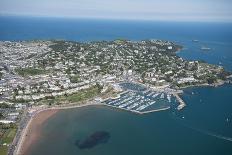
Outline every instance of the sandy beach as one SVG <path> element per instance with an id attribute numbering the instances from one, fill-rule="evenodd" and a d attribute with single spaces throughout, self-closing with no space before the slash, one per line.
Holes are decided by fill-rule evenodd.
<path id="1" fill-rule="evenodd" d="M 33 116 L 28 123 L 26 127 L 23 132 L 23 134 L 21 138 L 20 143 L 18 147 L 18 149 L 16 153 L 18 155 L 26 155 L 28 152 L 31 146 L 40 136 L 40 130 L 43 123 L 49 118 L 59 111 L 58 109 L 47 109 L 49 110 L 45 110 L 41 111 Z"/>
<path id="2" fill-rule="evenodd" d="M 80 105 L 76 105 L 60 107 L 53 107 L 45 109 L 39 109 L 41 108 L 31 110 L 33 114 L 23 131 L 17 147 L 14 154 L 17 155 L 28 155 L 29 152 L 34 142 L 35 143 L 40 137 L 41 128 L 43 124 L 43 123 L 60 110 L 76 108 L 84 107 L 89 106 L 95 106 L 93 105 L 112 107 L 106 104 L 99 104 L 101 103 L 96 104 L 89 102 L 91 103 Z M 171 107 L 167 107 L 162 109 L 150 111 L 148 112 L 153 112 L 165 110 L 169 109 Z M 135 112 L 138 114 L 144 114 L 141 112 Z"/>
<path id="3" fill-rule="evenodd" d="M 26 126 L 21 133 L 22 134 L 19 140 L 19 142 L 14 152 L 15 155 L 27 155 L 29 152 L 33 143 L 37 141 L 40 137 L 41 136 L 40 133 L 42 125 L 46 120 L 55 114 L 60 110 L 76 108 L 79 108 L 89 106 L 103 106 L 112 107 L 112 106 L 105 104 L 91 101 L 87 101 L 87 103 L 79 105 L 77 104 L 71 104 L 62 106 L 46 107 L 35 107 L 29 110 L 29 111 L 32 115 Z M 139 112 L 132 111 L 130 112 L 134 112 L 138 114 L 145 114 L 145 113 L 161 111 L 169 109 L 171 107 L 166 107 L 168 108 L 157 109 L 159 110 L 154 110 L 147 112 Z"/>
<path id="4" fill-rule="evenodd" d="M 27 124 L 27 126 L 23 129 L 22 134 L 19 140 L 19 142 L 14 152 L 15 155 L 27 155 L 29 150 L 31 146 L 40 136 L 40 130 L 42 126 L 43 123 L 49 118 L 55 114 L 60 110 L 67 109 L 77 108 L 94 105 L 103 105 L 101 104 L 95 104 L 91 102 L 90 103 L 79 105 L 72 105 L 61 107 L 63 106 L 59 107 L 43 108 L 41 110 L 41 107 L 33 109 L 29 112 L 33 113 L 33 116 L 32 116 Z"/>

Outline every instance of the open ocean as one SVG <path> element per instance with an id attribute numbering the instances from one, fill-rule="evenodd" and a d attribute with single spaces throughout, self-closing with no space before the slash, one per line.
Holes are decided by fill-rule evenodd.
<path id="1" fill-rule="evenodd" d="M 42 136 L 35 145 L 31 147 L 30 155 L 75 155 L 142 155 L 140 154 L 149 155 L 153 154 L 160 155 L 232 155 L 232 85 L 227 84 L 216 88 L 208 87 L 186 88 L 182 97 L 187 105 L 182 111 L 170 110 L 142 115 L 142 116 L 131 113 L 105 107 L 88 107 L 77 109 L 62 110 L 46 121 L 42 128 Z M 113 40 L 120 38 L 133 40 L 150 39 L 160 39 L 173 41 L 184 46 L 184 49 L 177 54 L 185 59 L 194 60 L 203 60 L 210 63 L 223 65 L 227 70 L 232 71 L 232 23 L 217 23 L 165 22 L 137 21 L 86 20 L 82 19 L 43 18 L 21 17 L 0 17 L 0 40 L 16 40 L 59 39 L 79 41 Z M 104 131 L 100 133 L 106 133 L 106 140 L 101 142 L 97 145 L 88 149 L 81 149 L 77 146 L 77 142 L 84 139 L 98 131 Z M 199 49 L 203 46 L 211 48 L 209 51 L 203 51 Z M 193 38 L 199 40 L 199 42 L 192 42 Z"/>

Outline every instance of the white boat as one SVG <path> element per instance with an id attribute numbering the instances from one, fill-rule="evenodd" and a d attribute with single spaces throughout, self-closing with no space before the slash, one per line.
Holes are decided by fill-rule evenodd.
<path id="1" fill-rule="evenodd" d="M 155 101 L 150 103 L 148 104 L 150 105 L 152 105 L 157 102 Z"/>
<path id="2" fill-rule="evenodd" d="M 193 39 L 192 42 L 199 42 L 199 40 L 195 39 Z"/>
<path id="3" fill-rule="evenodd" d="M 152 92 L 147 95 L 147 96 L 151 96 L 155 93 L 153 92 Z"/>
<path id="4" fill-rule="evenodd" d="M 157 93 L 152 96 L 153 98 L 157 97 L 160 93 Z"/>
<path id="5" fill-rule="evenodd" d="M 162 93 L 160 97 L 162 100 L 164 97 L 164 93 Z"/>
<path id="6" fill-rule="evenodd" d="M 150 105 L 143 105 L 142 107 L 141 105 L 140 111 L 148 107 Z"/>
<path id="7" fill-rule="evenodd" d="M 135 103 L 130 106 L 126 108 L 129 110 L 130 110 L 134 108 L 140 104 L 137 103 Z"/>
<path id="8" fill-rule="evenodd" d="M 168 93 L 167 97 L 169 104 L 171 101 L 171 95 L 169 94 Z"/>
<path id="9" fill-rule="evenodd" d="M 211 48 L 203 46 L 202 45 L 201 50 L 210 50 Z"/>

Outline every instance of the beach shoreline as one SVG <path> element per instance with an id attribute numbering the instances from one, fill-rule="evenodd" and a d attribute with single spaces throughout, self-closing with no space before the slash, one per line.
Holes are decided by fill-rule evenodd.
<path id="1" fill-rule="evenodd" d="M 95 105 L 102 106 L 106 106 L 110 108 L 114 108 L 116 107 L 110 107 L 109 105 L 101 103 L 97 103 L 89 102 L 90 103 L 78 105 L 76 104 L 66 106 L 48 107 L 39 107 L 41 108 L 36 107 L 29 110 L 27 111 L 32 114 L 24 129 L 22 130 L 21 135 L 21 136 L 14 152 L 14 155 L 26 155 L 29 150 L 31 145 L 38 139 L 40 135 L 40 131 L 42 124 L 48 120 L 51 117 L 61 110 L 77 108 L 85 107 L 90 106 L 97 106 Z M 168 108 L 164 108 L 157 110 L 152 111 L 152 112 L 156 112 L 166 110 L 170 108 L 171 107 L 166 107 Z M 144 113 L 137 113 L 136 111 L 136 114 L 146 114 Z M 117 108 L 116 108 L 116 109 L 121 110 Z"/>
<path id="2" fill-rule="evenodd" d="M 43 122 L 44 123 L 51 117 L 59 111 L 58 109 L 45 109 L 37 112 L 31 117 L 26 126 L 23 130 L 17 147 L 14 154 L 19 155 L 26 155 L 29 150 L 31 146 L 39 137 L 40 135 L 40 130 L 42 126 Z"/>
<path id="3" fill-rule="evenodd" d="M 16 155 L 25 155 L 29 151 L 29 147 L 39 138 L 39 135 L 42 124 L 48 120 L 51 117 L 61 110 L 68 109 L 78 108 L 93 105 L 103 105 L 98 103 L 97 103 L 93 103 L 89 102 L 91 103 L 78 105 L 76 104 L 63 106 L 51 107 L 35 107 L 27 110 L 30 116 L 29 120 L 26 125 L 21 132 L 21 135 L 18 142 L 13 154 Z M 30 136 L 27 134 L 31 134 Z"/>

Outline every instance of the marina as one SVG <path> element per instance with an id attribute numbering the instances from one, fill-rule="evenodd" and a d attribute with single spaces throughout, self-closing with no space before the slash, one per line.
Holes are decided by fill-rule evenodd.
<path id="1" fill-rule="evenodd" d="M 106 97 L 97 96 L 95 104 L 88 102 L 79 108 L 67 104 L 58 106 L 63 109 L 41 123 L 41 130 L 34 131 L 29 128 L 25 134 L 21 131 L 28 125 L 25 118 L 18 127 L 18 132 L 16 139 L 24 135 L 26 143 L 33 139 L 34 135 L 40 135 L 28 147 L 28 155 L 54 154 L 59 155 L 67 154 L 72 155 L 131 154 L 135 155 L 148 154 L 168 154 L 177 155 L 190 154 L 205 155 L 232 154 L 232 144 L 230 140 L 232 136 L 232 109 L 231 98 L 232 89 L 231 80 L 220 86 L 214 87 L 202 86 L 198 87 L 190 86 L 182 88 L 172 87 L 185 92 L 176 92 L 157 86 L 151 86 L 145 80 L 144 87 L 138 90 L 133 90 L 134 86 L 129 84 L 131 89 L 112 94 L 112 98 L 105 101 Z M 185 13 L 187 22 L 176 22 L 156 21 L 152 22 L 132 20 L 90 20 L 58 18 L 54 19 L 50 18 L 1 17 L 1 24 L 2 35 L 0 35 L 2 41 L 18 41 L 16 49 L 8 51 L 9 55 L 2 57 L 1 63 L 14 68 L 18 66 L 37 66 L 44 58 L 48 58 L 49 63 L 42 67 L 49 71 L 54 69 L 54 76 L 61 77 L 60 79 L 54 79 L 47 73 L 49 85 L 65 85 L 68 77 L 72 75 L 84 75 L 83 79 L 90 79 L 90 82 L 96 80 L 100 85 L 104 81 L 115 83 L 130 79 L 130 77 L 138 77 L 136 71 L 149 72 L 145 78 L 152 80 L 169 79 L 173 74 L 165 75 L 163 71 L 173 71 L 173 67 L 165 66 L 154 58 L 168 63 L 168 58 L 149 51 L 153 49 L 159 51 L 159 46 L 152 46 L 146 49 L 143 43 L 138 51 L 132 46 L 127 46 L 122 49 L 123 39 L 113 43 L 114 39 L 121 38 L 130 39 L 134 42 L 142 39 L 157 38 L 174 41 L 176 43 L 183 45 L 183 49 L 176 52 L 178 63 L 169 63 L 175 68 L 173 77 L 179 78 L 183 75 L 185 67 L 190 69 L 187 76 L 203 75 L 209 73 L 209 68 L 201 71 L 201 67 L 197 66 L 198 70 L 192 74 L 192 67 L 182 62 L 186 60 L 204 62 L 221 66 L 230 72 L 232 68 L 231 49 L 231 24 L 227 22 L 208 22 L 204 19 L 200 22 L 189 22 L 190 20 Z M 38 57 L 39 50 L 34 50 L 30 53 L 30 47 L 21 46 L 21 41 L 28 40 L 54 40 L 58 39 L 84 42 L 84 48 L 79 52 L 77 46 L 69 46 L 67 53 L 65 49 L 48 56 Z M 84 150 L 80 149 L 90 137 L 95 137 L 99 130 L 109 141 L 91 149 Z M 110 41 L 112 44 L 108 46 L 116 56 L 110 54 L 109 50 L 93 46 L 86 48 L 89 42 L 102 40 Z M 99 73 L 102 68 L 99 63 L 104 61 L 103 68 L 103 76 L 108 74 L 121 78 L 114 81 L 107 76 L 104 80 Z M 29 87 L 33 95 L 38 90 L 42 93 L 44 89 L 28 81 Z M 95 62 L 97 74 L 89 72 L 96 69 L 85 70 Z M 6 82 L 6 89 L 13 90 L 4 77 L 3 86 Z M 39 113 L 33 112 L 33 124 L 40 124 L 34 117 Z M 3 68 L 2 72 L 7 79 L 11 77 Z M 23 49 L 25 55 L 12 54 Z M 169 3 L 160 8 L 169 11 Z M 125 11 L 126 4 L 116 2 L 120 8 L 120 3 Z M 44 79 L 35 77 L 35 84 Z M 33 63 L 33 59 L 30 55 L 40 58 Z M 28 59 L 29 65 L 19 65 L 24 63 Z M 21 148 L 26 149 L 27 145 L 22 143 Z M 147 2 L 148 9 L 154 6 Z M 85 5 L 83 9 L 88 8 L 91 3 Z M 19 89 L 14 79 L 12 83 Z M 150 71 L 143 68 L 156 68 Z M 222 5 L 216 5 L 216 11 Z M 10 148 L 14 150 L 16 142 Z M 83 70 L 87 75 L 77 71 Z M 204 8 L 204 4 L 200 3 L 200 7 Z M 210 8 L 214 9 L 213 5 L 209 4 Z M 141 11 L 143 5 L 138 5 Z M 78 81 L 83 81 L 79 78 L 74 78 Z M 125 72 L 130 68 L 132 72 Z M 145 56 L 151 53 L 154 56 Z M 52 58 L 54 54 L 58 59 Z M 143 48 L 147 51 L 144 55 Z M 180 7 L 181 7 L 186 3 L 181 3 Z M 97 142 L 105 140 L 101 138 Z M 6 148 L 3 144 L 0 148 Z M 154 7 L 160 5 L 155 3 Z M 13 78 L 17 75 L 11 74 Z M 161 75 L 168 77 L 164 79 Z M 116 14 L 121 17 L 121 13 Z M 33 76 L 28 78 L 33 80 Z M 42 117 L 47 116 L 42 113 Z M 177 10 L 179 8 L 171 7 Z M 162 55 L 166 53 L 161 51 Z M 51 63 L 52 67 L 47 65 Z M 181 73 L 176 75 L 177 71 Z M 63 86 L 62 90 L 67 88 Z"/>
<path id="2" fill-rule="evenodd" d="M 177 107 L 178 110 L 182 109 L 185 105 L 184 101 L 176 94 L 179 92 L 175 92 L 171 89 L 151 89 L 147 88 L 142 85 L 133 83 L 122 83 L 118 85 L 120 85 L 124 91 L 124 92 L 120 94 L 120 96 L 116 98 L 106 100 L 102 102 L 104 105 L 124 110 L 129 111 L 140 114 L 143 114 L 157 111 L 166 110 L 170 108 L 172 102 L 177 101 L 181 104 Z"/>

